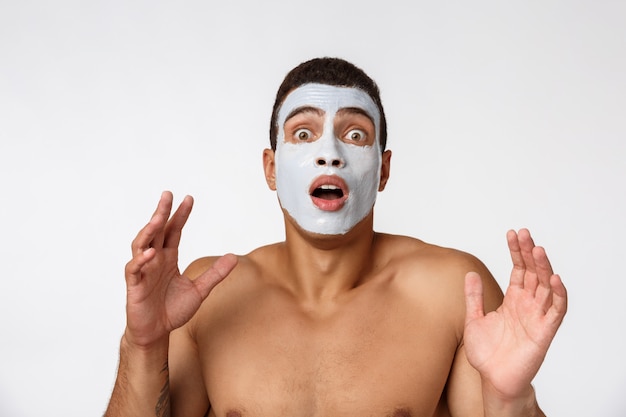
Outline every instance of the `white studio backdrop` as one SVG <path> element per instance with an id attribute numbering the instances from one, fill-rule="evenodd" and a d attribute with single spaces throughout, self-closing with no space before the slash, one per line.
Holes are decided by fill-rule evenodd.
<path id="1" fill-rule="evenodd" d="M 67 1 L 0 1 L 0 266 L 2 270 L 0 296 L 0 417 L 102 415 L 113 384 L 124 321 L 125 286 L 122 272 L 130 254 L 130 242 L 149 217 L 163 189 L 173 190 L 177 202 L 189 193 L 197 200 L 181 245 L 181 267 L 201 256 L 233 252 L 243 254 L 258 246 L 283 239 L 282 219 L 275 194 L 267 189 L 260 166 L 274 94 L 285 73 L 301 61 L 318 56 L 341 56 L 364 68 L 379 84 L 389 123 L 389 147 L 393 152 L 391 180 L 376 204 L 376 230 L 415 236 L 430 242 L 474 253 L 488 265 L 502 286 L 506 286 L 510 267 L 504 236 L 508 228 L 529 227 L 563 277 L 570 294 L 570 311 L 535 382 L 541 406 L 552 416 L 626 417 L 625 275 L 623 269 L 626 203 L 626 3 L 618 1 L 337 2 L 328 0 L 299 4 L 288 0 L 261 2 Z"/>

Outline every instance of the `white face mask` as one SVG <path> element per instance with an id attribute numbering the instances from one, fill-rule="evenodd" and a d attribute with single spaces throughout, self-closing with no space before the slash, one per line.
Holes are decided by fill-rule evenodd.
<path id="1" fill-rule="evenodd" d="M 380 114 L 378 108 L 368 94 L 357 88 L 339 87 L 320 84 L 306 84 L 291 92 L 284 100 L 277 117 L 278 131 L 275 159 L 277 192 L 281 205 L 304 231 L 327 235 L 346 234 L 372 210 L 378 192 L 382 159 L 379 141 Z M 365 146 L 359 142 L 366 130 L 359 128 L 359 116 L 362 122 L 366 118 L 370 127 Z M 297 114 L 303 108 L 316 109 Z M 341 122 L 352 118 L 357 123 Z M 286 132 L 286 121 L 290 126 Z"/>

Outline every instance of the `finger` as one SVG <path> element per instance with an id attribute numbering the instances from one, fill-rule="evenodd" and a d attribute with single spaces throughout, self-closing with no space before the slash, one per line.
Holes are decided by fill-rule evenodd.
<path id="1" fill-rule="evenodd" d="M 538 285 L 534 295 L 534 303 L 541 309 L 537 311 L 537 315 L 544 316 L 549 311 L 552 306 L 553 302 L 553 294 L 552 290 L 550 286 L 546 287 L 542 285 Z"/>
<path id="2" fill-rule="evenodd" d="M 465 284 L 464 288 L 466 308 L 466 317 L 465 322 L 466 324 L 473 320 L 484 316 L 483 291 L 482 279 L 478 273 L 474 272 L 468 272 L 465 277 Z"/>
<path id="3" fill-rule="evenodd" d="M 536 282 L 534 291 L 535 303 L 541 307 L 543 314 L 547 313 L 553 302 L 553 298 L 552 289 L 550 285 L 550 281 L 553 271 L 543 247 L 535 246 L 532 250 L 533 262 L 535 266 L 535 273 L 533 278 Z"/>
<path id="4" fill-rule="evenodd" d="M 568 300 L 567 291 L 558 273 L 551 276 L 550 283 L 552 290 L 553 297 L 552 298 L 552 305 L 547 313 L 548 319 L 558 327 L 562 321 L 567 311 Z"/>
<path id="5" fill-rule="evenodd" d="M 147 249 L 151 247 L 151 243 L 155 236 L 160 225 L 156 222 L 151 219 L 139 232 L 131 244 L 132 255 L 137 256 L 144 252 Z"/>
<path id="6" fill-rule="evenodd" d="M 526 270 L 524 274 L 524 289 L 525 289 L 533 293 L 536 291 L 538 283 L 536 267 L 533 255 L 533 250 L 535 245 L 528 229 L 521 229 L 518 233 L 518 238 L 521 252 Z"/>
<path id="7" fill-rule="evenodd" d="M 210 268 L 193 281 L 196 286 L 203 299 L 207 297 L 211 290 L 225 278 L 234 269 L 238 262 L 238 258 L 232 254 L 226 254 L 218 259 L 211 268 Z"/>
<path id="8" fill-rule="evenodd" d="M 154 258 L 156 251 L 154 248 L 150 248 L 135 256 L 126 264 L 125 271 L 125 276 L 128 287 L 136 285 L 141 281 L 141 273 L 142 269 L 150 260 Z"/>
<path id="9" fill-rule="evenodd" d="M 163 243 L 164 247 L 178 247 L 181 238 L 182 230 L 188 219 L 193 206 L 193 198 L 190 196 L 186 196 L 168 222 L 165 229 L 165 239 Z"/>
<path id="10" fill-rule="evenodd" d="M 532 253 L 538 281 L 538 284 L 542 287 L 549 289 L 551 288 L 550 281 L 551 277 L 554 273 L 544 248 L 537 246 L 533 248 Z"/>
<path id="11" fill-rule="evenodd" d="M 534 273 L 535 271 L 535 267 L 534 260 L 532 255 L 532 251 L 535 246 L 534 242 L 528 230 L 524 228 L 519 230 L 518 234 L 518 239 L 520 250 L 521 255 L 526 269 Z"/>
<path id="12" fill-rule="evenodd" d="M 167 221 L 171 207 L 172 194 L 168 192 L 163 192 L 156 209 L 152 215 L 149 222 L 141 229 L 131 244 L 131 248 L 134 256 L 139 254 L 148 248 L 153 247 L 160 248 L 162 245 L 161 240 L 163 239 L 158 236 L 162 231 Z"/>
<path id="13" fill-rule="evenodd" d="M 173 197 L 172 193 L 168 191 L 164 191 L 158 204 L 152 219 L 156 221 L 159 226 L 156 230 L 156 232 L 149 246 L 159 249 L 162 248 L 165 236 L 165 228 L 171 212 L 173 201 Z"/>
<path id="14" fill-rule="evenodd" d="M 524 286 L 525 263 L 521 251 L 518 235 L 514 230 L 509 230 L 507 233 L 507 241 L 513 266 L 510 282 L 510 286 L 514 287 L 523 288 Z"/>
<path id="15" fill-rule="evenodd" d="M 168 219 L 171 208 L 172 195 L 168 192 L 163 192 L 156 209 L 148 223 L 142 228 L 133 241 L 131 245 L 133 256 L 137 256 L 150 247 L 154 247 L 158 248 L 162 247 L 162 239 L 159 235 L 162 231 Z"/>

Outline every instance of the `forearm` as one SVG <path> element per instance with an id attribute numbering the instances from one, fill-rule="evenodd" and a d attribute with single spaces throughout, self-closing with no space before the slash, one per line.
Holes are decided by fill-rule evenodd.
<path id="1" fill-rule="evenodd" d="M 508 398 L 504 397 L 498 392 L 487 382 L 483 381 L 482 386 L 484 413 L 484 417 L 545 417 L 537 402 L 534 389 L 530 384 L 522 395 L 513 398 Z"/>
<path id="2" fill-rule="evenodd" d="M 120 360 L 118 372 L 112 395 L 104 417 L 125 417 L 130 415 L 134 416 L 157 417 L 170 417 L 169 375 L 168 362 L 168 342 L 167 338 L 149 349 L 132 346 L 123 336 L 120 348 Z"/>

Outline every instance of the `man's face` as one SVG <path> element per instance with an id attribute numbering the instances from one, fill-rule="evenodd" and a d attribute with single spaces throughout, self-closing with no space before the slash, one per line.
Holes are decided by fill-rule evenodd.
<path id="1" fill-rule="evenodd" d="M 381 151 L 378 138 L 380 114 L 376 105 L 370 97 L 360 89 L 316 84 L 306 84 L 294 90 L 287 96 L 280 109 L 277 120 L 279 129 L 275 156 L 276 176 L 276 187 L 281 205 L 298 224 L 303 229 L 313 233 L 329 235 L 345 234 L 366 216 L 373 207 L 379 187 L 381 163 Z"/>

